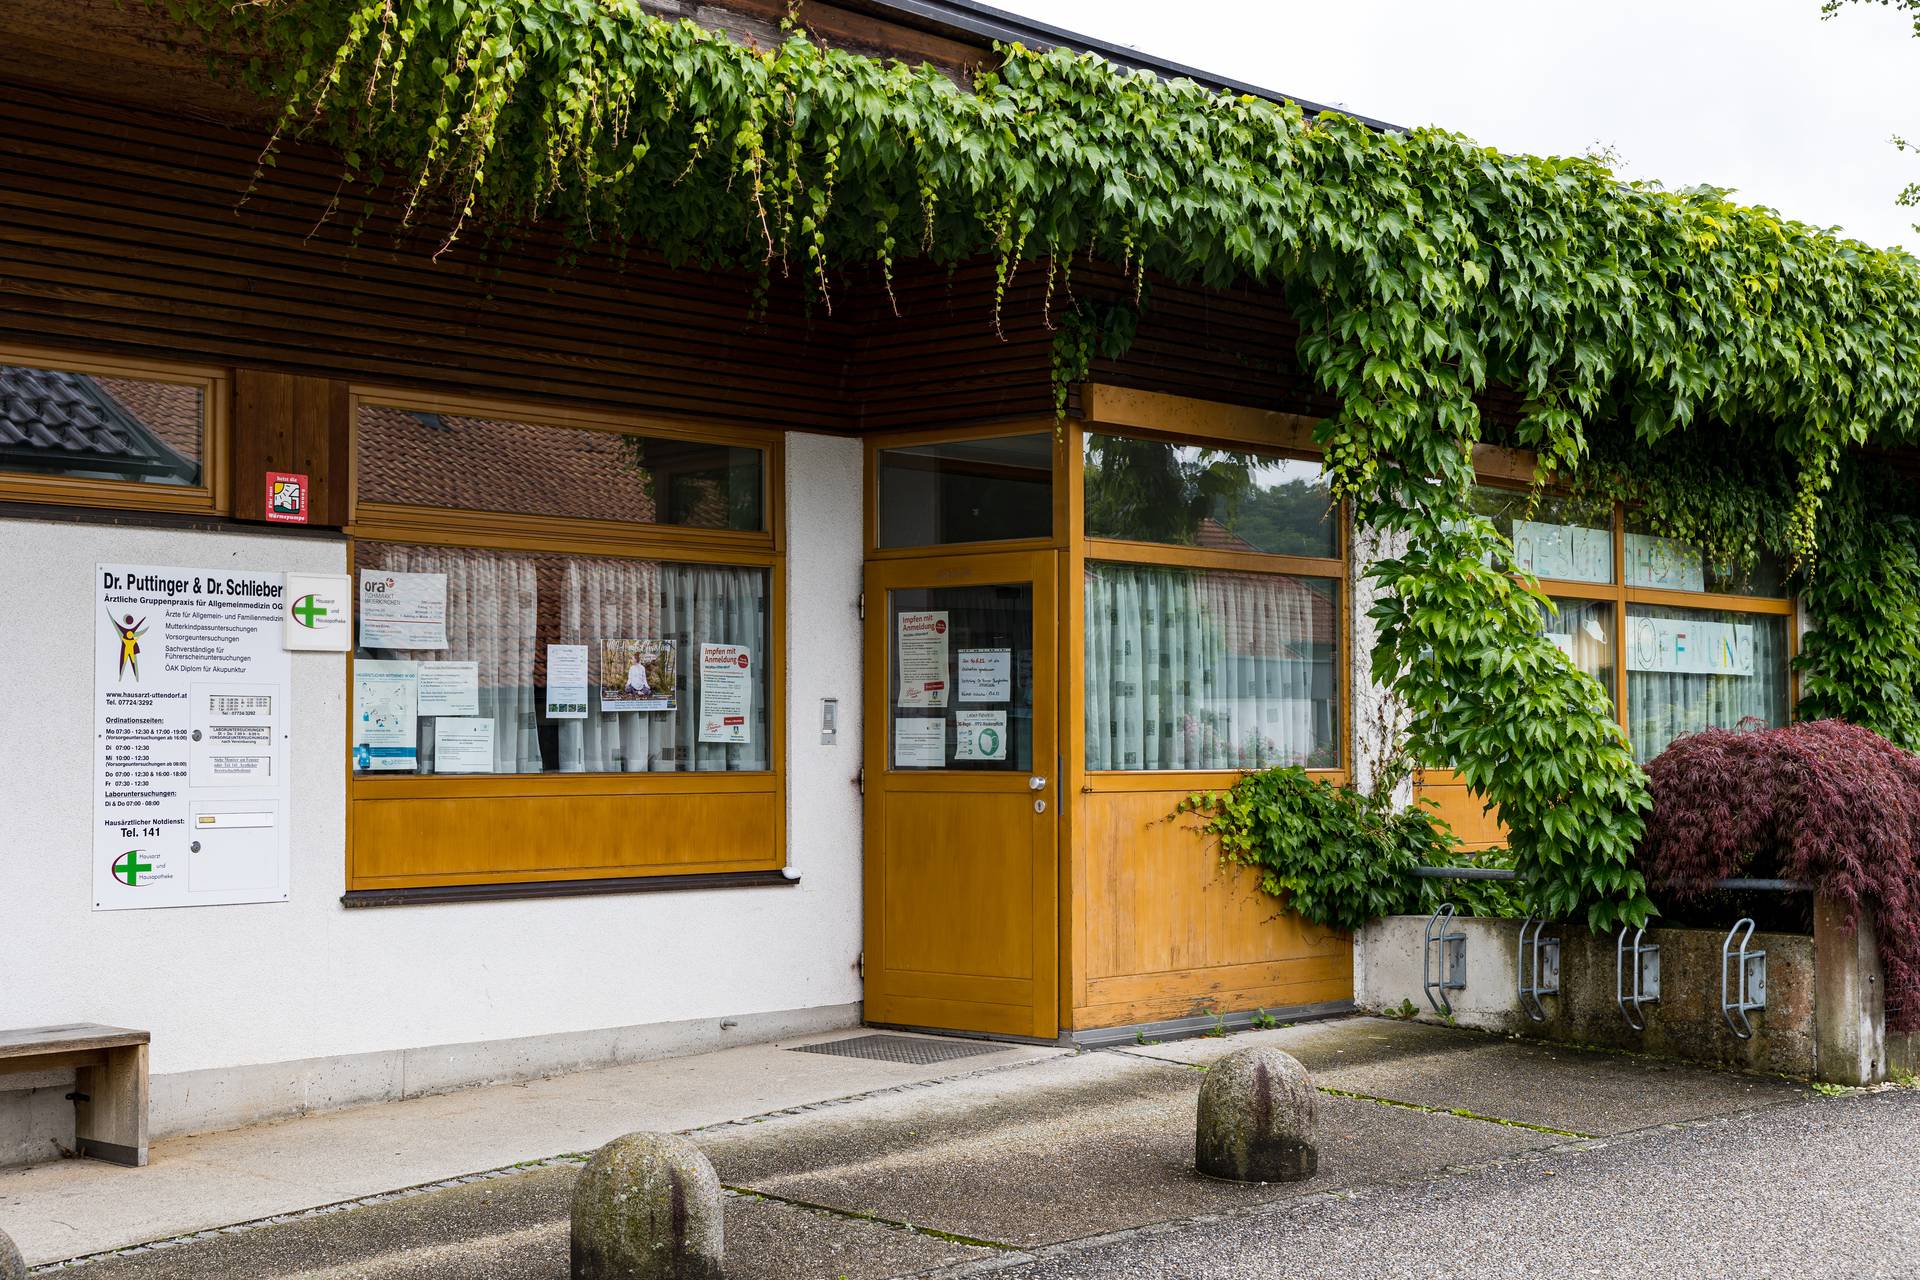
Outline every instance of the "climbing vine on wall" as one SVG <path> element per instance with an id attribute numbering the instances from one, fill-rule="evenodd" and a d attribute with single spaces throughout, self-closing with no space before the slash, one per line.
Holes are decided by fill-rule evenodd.
<path id="1" fill-rule="evenodd" d="M 353 186 L 456 239 L 475 223 L 509 227 L 547 218 L 590 240 L 651 245 L 673 260 L 744 266 L 798 277 L 827 308 L 845 269 L 864 265 L 886 278 L 900 255 L 997 261 L 997 304 L 1018 271 L 1043 271 L 1062 326 L 1054 364 L 1062 394 L 1113 329 L 1071 303 L 1070 265 L 1088 257 L 1209 286 L 1248 280 L 1282 290 L 1301 325 L 1300 362 L 1339 405 L 1319 431 L 1333 484 L 1361 518 L 1400 538 L 1407 550 L 1379 567 L 1377 671 L 1410 705 L 1409 747 L 1425 762 L 1455 765 L 1499 807 L 1537 905 L 1606 926 L 1650 911 L 1634 860 L 1647 788 L 1601 690 L 1539 634 L 1532 584 L 1514 572 L 1510 550 L 1469 507 L 1481 393 L 1496 383 L 1523 398 L 1511 438 L 1564 478 L 1590 473 L 1597 445 L 1611 434 L 1615 453 L 1732 429 L 1764 455 L 1778 541 L 1825 600 L 1863 629 L 1887 612 L 1871 576 L 1899 573 L 1897 623 L 1912 632 L 1917 571 L 1906 532 L 1824 574 L 1819 535 L 1853 519 L 1830 504 L 1848 448 L 1910 439 L 1920 384 L 1920 264 L 1833 237 L 1700 187 L 1680 192 L 1621 182 L 1596 161 L 1507 156 L 1445 131 L 1378 132 L 1349 119 L 1126 71 L 1089 56 L 1013 48 L 965 88 L 940 71 L 819 47 L 797 30 L 767 51 L 645 14 L 630 0 L 146 0 L 206 34 L 244 81 L 284 108 L 278 136 L 304 132 L 338 148 Z M 1810 687 L 1823 709 L 1852 704 L 1913 735 L 1913 670 L 1883 646 L 1864 664 L 1834 654 L 1853 640 L 1836 625 L 1808 647 L 1824 661 Z M 1661 481 L 1621 479 L 1658 503 Z"/>

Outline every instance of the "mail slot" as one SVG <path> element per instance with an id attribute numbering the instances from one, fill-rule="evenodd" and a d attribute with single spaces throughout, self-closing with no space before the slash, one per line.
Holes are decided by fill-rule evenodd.
<path id="1" fill-rule="evenodd" d="M 189 854 L 189 891 L 203 893 L 274 888 L 276 882 L 277 860 L 277 812 L 272 808 L 252 807 L 241 809 L 196 810 L 192 815 Z"/>

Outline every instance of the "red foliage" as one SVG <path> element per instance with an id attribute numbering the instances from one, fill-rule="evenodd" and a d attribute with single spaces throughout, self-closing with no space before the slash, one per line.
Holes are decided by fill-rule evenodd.
<path id="1" fill-rule="evenodd" d="M 1641 854 L 1649 885 L 1683 900 L 1705 894 L 1716 879 L 1741 875 L 1776 876 L 1809 882 L 1821 897 L 1844 908 L 1850 928 L 1865 909 L 1876 925 L 1885 975 L 1889 1024 L 1896 1033 L 1920 1029 L 1920 758 L 1868 730 L 1833 719 L 1756 732 L 1708 730 L 1678 739 L 1647 766 L 1653 803 Z"/>

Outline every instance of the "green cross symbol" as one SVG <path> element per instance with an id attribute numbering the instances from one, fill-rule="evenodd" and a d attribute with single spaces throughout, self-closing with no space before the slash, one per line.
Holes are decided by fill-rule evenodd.
<path id="1" fill-rule="evenodd" d="M 154 870 L 152 864 L 143 861 L 138 850 L 133 850 L 121 856 L 113 865 L 113 873 L 130 886 L 138 886 L 138 874 Z"/>
<path id="2" fill-rule="evenodd" d="M 315 603 L 315 597 L 311 594 L 301 597 L 290 611 L 302 625 L 311 628 L 315 626 L 315 618 L 329 616 L 329 610 Z"/>

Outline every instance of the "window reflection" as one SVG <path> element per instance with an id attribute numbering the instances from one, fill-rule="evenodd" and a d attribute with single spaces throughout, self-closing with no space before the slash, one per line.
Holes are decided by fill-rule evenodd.
<path id="1" fill-rule="evenodd" d="M 1248 551 L 1311 557 L 1332 557 L 1338 555 L 1338 524 L 1332 516 L 1329 488 L 1319 464 L 1257 453 L 1090 433 L 1084 443 L 1085 530 L 1091 536 L 1220 550 Z"/>

